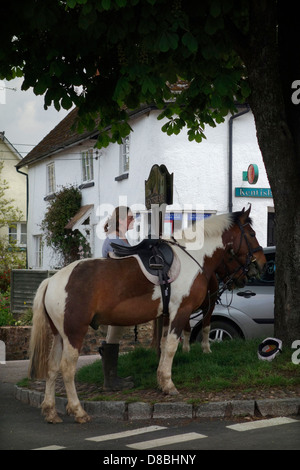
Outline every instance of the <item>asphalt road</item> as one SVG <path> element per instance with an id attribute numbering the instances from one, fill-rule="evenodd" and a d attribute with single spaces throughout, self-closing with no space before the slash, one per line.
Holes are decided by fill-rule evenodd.
<path id="1" fill-rule="evenodd" d="M 187 451 L 197 455 L 196 451 L 207 450 L 256 450 L 260 449 L 269 450 L 300 450 L 300 420 L 296 418 L 288 418 L 281 423 L 268 422 L 268 427 L 244 430 L 240 431 L 227 426 L 236 425 L 238 421 L 214 420 L 172 420 L 161 420 L 148 422 L 140 421 L 129 422 L 110 420 L 104 420 L 96 417 L 89 423 L 81 425 L 75 423 L 73 417 L 65 416 L 62 424 L 56 425 L 47 424 L 43 419 L 39 409 L 31 407 L 16 400 L 13 396 L 13 385 L 8 383 L 0 383 L 1 402 L 0 407 L 0 450 L 29 450 L 46 448 L 52 450 L 98 450 L 97 460 L 116 455 L 118 451 L 124 451 L 126 456 L 130 450 L 135 455 L 142 449 L 144 456 L 180 451 Z M 245 420 L 241 424 L 247 425 L 251 424 Z M 266 419 L 260 422 L 266 424 Z"/>
<path id="2" fill-rule="evenodd" d="M 0 450 L 31 450 L 35 449 L 58 450 L 94 450 L 98 452 L 89 454 L 89 463 L 95 460 L 98 464 L 125 465 L 133 468 L 139 464 L 187 464 L 192 465 L 202 463 L 201 450 L 300 450 L 300 417 L 277 418 L 258 420 L 226 420 L 220 419 L 174 420 L 170 419 L 122 421 L 94 417 L 91 422 L 83 425 L 76 424 L 73 417 L 64 416 L 62 424 L 52 425 L 45 422 L 39 409 L 30 406 L 15 399 L 13 393 L 15 383 L 26 375 L 24 373 L 25 361 L 14 361 L 0 366 Z M 132 456 L 132 460 L 121 460 L 121 456 Z M 54 456 L 53 452 L 48 455 L 50 459 Z M 188 460 L 180 460 L 186 455 Z M 19 454 L 13 454 L 15 459 Z"/>

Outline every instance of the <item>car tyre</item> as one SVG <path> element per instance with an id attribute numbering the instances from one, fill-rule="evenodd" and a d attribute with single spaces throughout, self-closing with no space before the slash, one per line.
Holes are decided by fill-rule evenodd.
<path id="1" fill-rule="evenodd" d="M 241 338 L 242 336 L 238 330 L 231 324 L 225 321 L 220 320 L 216 320 L 211 322 L 211 326 L 209 338 L 210 342 L 229 340 L 236 338 Z M 196 338 L 196 341 L 202 342 L 202 330 L 200 330 Z"/>

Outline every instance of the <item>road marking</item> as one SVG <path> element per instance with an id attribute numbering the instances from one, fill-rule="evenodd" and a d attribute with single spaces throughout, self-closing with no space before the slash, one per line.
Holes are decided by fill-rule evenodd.
<path id="1" fill-rule="evenodd" d="M 166 427 L 156 426 L 150 426 L 148 427 L 140 428 L 132 430 L 116 433 L 98 436 L 97 436 L 90 438 L 86 438 L 85 440 L 97 442 L 101 442 L 110 440 L 115 439 L 121 439 L 121 438 L 133 436 L 145 433 L 157 431 L 161 430 L 166 429 Z"/>
<path id="2" fill-rule="evenodd" d="M 31 450 L 57 450 L 64 449 L 66 448 L 61 446 L 55 445 L 51 445 L 47 446 L 34 449 Z"/>
<path id="3" fill-rule="evenodd" d="M 208 436 L 200 434 L 199 433 L 191 432 L 192 433 L 187 433 L 179 435 L 170 436 L 163 438 L 146 441 L 141 442 L 127 445 L 127 447 L 139 450 L 143 450 L 148 449 L 160 447 L 166 445 L 175 444 L 193 440 L 205 438 Z"/>
<path id="4" fill-rule="evenodd" d="M 250 422 L 246 423 L 242 423 L 226 426 L 228 428 L 237 431 L 247 431 L 255 429 L 263 428 L 267 427 L 280 425 L 293 423 L 294 422 L 298 422 L 300 421 L 290 418 L 282 417 L 279 417 L 275 418 L 264 420 Z"/>

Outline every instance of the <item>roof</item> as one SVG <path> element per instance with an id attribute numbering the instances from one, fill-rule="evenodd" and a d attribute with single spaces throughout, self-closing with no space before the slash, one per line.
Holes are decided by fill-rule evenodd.
<path id="1" fill-rule="evenodd" d="M 18 151 L 10 142 L 5 136 L 5 132 L 3 131 L 1 132 L 0 133 L 0 140 L 2 140 L 9 148 L 12 152 L 17 158 L 17 159 L 22 160 L 22 157 Z"/>
<path id="2" fill-rule="evenodd" d="M 56 153 L 68 147 L 79 143 L 90 138 L 96 138 L 99 132 L 97 128 L 91 131 L 87 131 L 80 133 L 77 131 L 75 126 L 78 115 L 78 109 L 76 106 L 47 136 L 22 159 L 23 160 L 16 165 L 18 168 L 43 159 Z M 131 111 L 127 110 L 130 118 L 139 116 L 157 108 L 154 104 L 142 104 L 139 108 Z M 184 80 L 179 80 L 174 84 L 168 84 L 168 85 L 173 93 L 177 94 L 188 87 L 189 83 Z"/>
<path id="3" fill-rule="evenodd" d="M 85 205 L 81 207 L 74 217 L 70 219 L 70 220 L 65 227 L 65 229 L 69 229 L 73 230 L 83 223 L 90 214 L 94 206 L 93 204 L 88 204 L 90 205 Z"/>
<path id="4" fill-rule="evenodd" d="M 82 132 L 84 133 L 79 133 L 74 125 L 76 123 L 78 112 L 78 108 L 74 108 L 59 124 L 44 137 L 42 141 L 29 152 L 17 165 L 18 168 L 29 164 L 47 157 L 60 151 L 67 147 L 83 141 L 96 135 L 97 135 L 97 130 Z"/>
<path id="5" fill-rule="evenodd" d="M 88 139 L 95 139 L 98 135 L 99 131 L 95 129 L 91 131 L 87 131 L 80 133 L 77 131 L 75 126 L 78 114 L 78 108 L 76 107 L 59 123 L 57 125 L 50 133 L 19 162 L 16 166 L 19 168 L 50 156 L 57 153 L 70 146 L 72 146 Z M 147 112 L 152 109 L 157 109 L 156 106 L 150 105 L 142 105 L 139 109 L 129 112 L 129 117 L 137 117 Z"/>

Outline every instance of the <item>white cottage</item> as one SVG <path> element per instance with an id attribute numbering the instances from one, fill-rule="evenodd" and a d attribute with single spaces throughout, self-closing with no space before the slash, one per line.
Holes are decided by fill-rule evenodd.
<path id="1" fill-rule="evenodd" d="M 69 226 L 83 231 L 88 227 L 88 235 L 93 257 L 100 257 L 104 237 L 103 228 L 104 221 L 117 205 L 128 205 L 138 215 L 135 228 L 131 234 L 131 242 L 135 243 L 147 234 L 148 215 L 145 206 L 145 183 L 154 164 L 165 165 L 174 179 L 173 205 L 166 208 L 164 227 L 166 235 L 181 228 L 204 216 L 240 210 L 251 202 L 255 229 L 258 239 L 263 246 L 274 244 L 273 232 L 274 210 L 272 195 L 257 141 L 253 116 L 249 108 L 241 107 L 237 115 L 227 117 L 225 122 L 214 128 L 206 127 L 206 140 L 200 143 L 189 142 L 186 131 L 170 137 L 160 130 L 164 122 L 157 119 L 159 111 L 153 107 L 146 106 L 131 114 L 130 122 L 133 132 L 124 140 L 123 145 L 111 144 L 106 148 L 94 149 L 97 131 L 78 134 L 72 127 L 77 115 L 77 108 L 73 110 L 16 166 L 20 169 L 27 164 L 29 183 L 28 241 L 28 267 L 47 269 L 57 267 L 57 260 L 52 250 L 43 244 L 43 234 L 40 227 L 49 200 L 63 187 L 71 185 L 79 187 L 82 193 L 82 209 Z"/>

